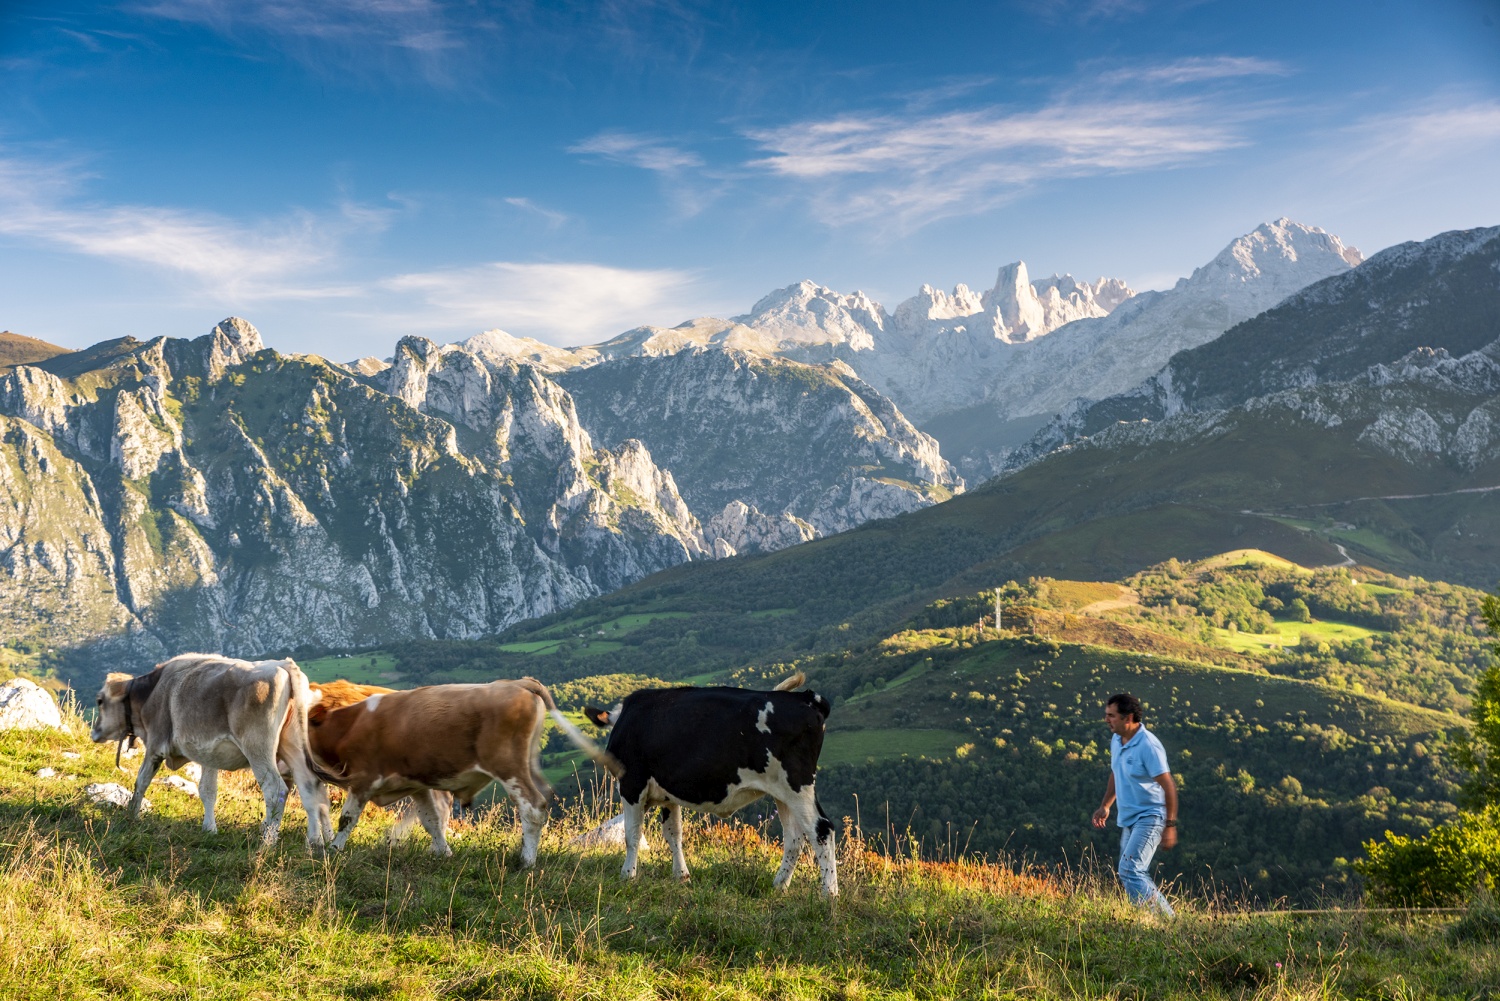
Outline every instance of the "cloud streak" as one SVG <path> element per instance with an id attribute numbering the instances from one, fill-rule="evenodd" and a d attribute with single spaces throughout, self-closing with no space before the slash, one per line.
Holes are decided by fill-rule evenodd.
<path id="1" fill-rule="evenodd" d="M 635 325 L 659 321 L 663 312 L 690 295 L 697 277 L 690 272 L 672 269 L 628 269 L 588 263 L 531 263 L 493 262 L 477 266 L 406 274 L 386 279 L 380 284 L 388 292 L 416 297 L 423 305 L 420 324 L 476 330 L 498 327 L 558 344 L 580 344 L 610 336 Z"/>
<path id="2" fill-rule="evenodd" d="M 455 9 L 433 0 L 169 0 L 152 0 L 129 8 L 136 14 L 202 27 L 241 45 L 269 44 L 316 72 L 363 75 L 374 69 L 396 74 L 414 70 L 431 85 L 448 86 L 455 83 L 455 74 L 463 72 L 468 60 L 459 58 L 471 49 L 473 37 L 497 27 L 482 9 L 465 6 Z"/>
<path id="3" fill-rule="evenodd" d="M 700 156 L 665 143 L 655 137 L 618 131 L 607 131 L 577 143 L 566 150 L 571 153 L 598 156 L 611 161 L 659 173 L 674 174 L 704 165 Z"/>
<path id="4" fill-rule="evenodd" d="M 1238 128 L 1237 116 L 1198 100 L 1126 100 L 1107 102 L 1060 102 L 1034 111 L 1012 112 L 995 108 L 930 115 L 850 115 L 746 132 L 767 155 L 748 164 L 777 177 L 811 185 L 819 217 L 830 223 L 865 221 L 883 217 L 908 230 L 950 215 L 996 207 L 1031 186 L 1054 179 L 1177 167 L 1249 142 Z"/>
<path id="5" fill-rule="evenodd" d="M 1283 63 L 1254 57 L 1190 57 L 1162 65 L 1120 69 L 1102 75 L 1101 80 L 1107 83 L 1138 81 L 1150 84 L 1179 85 L 1252 76 L 1287 76 L 1292 74 L 1292 69 Z"/>
<path id="6" fill-rule="evenodd" d="M 91 204 L 76 199 L 77 165 L 43 165 L 16 158 L 0 158 L 0 234 L 74 253 L 170 272 L 200 283 L 208 291 L 235 298 L 315 298 L 352 294 L 349 288 L 308 284 L 306 274 L 327 267 L 348 235 L 378 231 L 385 226 L 387 213 L 348 203 L 333 217 L 297 210 L 280 219 L 247 226 L 213 214 L 160 206 Z"/>

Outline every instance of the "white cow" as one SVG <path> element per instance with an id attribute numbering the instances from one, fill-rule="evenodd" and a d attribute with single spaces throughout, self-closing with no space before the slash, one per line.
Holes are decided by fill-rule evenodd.
<path id="1" fill-rule="evenodd" d="M 308 815 L 307 843 L 316 850 L 333 837 L 327 789 L 307 765 L 307 711 L 313 699 L 306 678 L 293 660 L 250 662 L 209 654 L 184 654 L 168 660 L 140 678 L 111 672 L 98 696 L 91 736 L 95 742 L 141 740 L 145 751 L 130 804 L 130 817 L 138 817 L 145 792 L 163 761 L 173 768 L 195 760 L 203 769 L 198 792 L 205 808 L 204 829 L 214 833 L 218 771 L 250 767 L 263 793 L 266 809 L 261 846 L 270 847 L 278 837 L 288 789 L 280 774 L 292 775 Z"/>

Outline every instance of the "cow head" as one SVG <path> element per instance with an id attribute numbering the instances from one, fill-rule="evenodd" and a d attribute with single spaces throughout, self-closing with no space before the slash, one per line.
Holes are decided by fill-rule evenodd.
<path id="1" fill-rule="evenodd" d="M 90 733 L 91 739 L 97 743 L 123 740 L 127 735 L 129 728 L 126 717 L 125 701 L 132 676 L 113 671 L 108 676 L 96 699 L 95 713 Z"/>
<path id="2" fill-rule="evenodd" d="M 590 722 L 603 729 L 607 729 L 613 726 L 618 719 L 622 706 L 621 702 L 609 710 L 600 709 L 595 707 L 585 706 L 583 710 L 584 717 Z"/>

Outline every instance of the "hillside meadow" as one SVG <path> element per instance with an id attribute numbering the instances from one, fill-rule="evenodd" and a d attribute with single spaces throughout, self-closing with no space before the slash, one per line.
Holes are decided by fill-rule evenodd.
<path id="1" fill-rule="evenodd" d="M 618 879 L 618 851 L 576 849 L 568 840 L 606 815 L 602 804 L 583 795 L 556 809 L 537 868 L 517 870 L 518 831 L 503 805 L 460 827 L 452 859 L 434 859 L 422 837 L 395 846 L 385 842 L 388 818 L 363 824 L 347 851 L 326 859 L 311 858 L 301 843 L 303 813 L 291 808 L 280 847 L 260 856 L 251 851 L 260 805 L 245 774 L 221 784 L 219 834 L 202 834 L 200 803 L 159 783 L 152 788 L 153 811 L 132 824 L 117 807 L 91 805 L 81 792 L 88 782 L 131 780 L 114 769 L 112 747 L 90 745 L 80 719 L 66 733 L 0 733 L 0 996 L 7 998 L 382 998 L 427 999 L 542 998 L 1481 998 L 1500 984 L 1500 949 L 1467 935 L 1462 913 L 1347 910 L 1258 912 L 1236 911 L 1214 896 L 1185 896 L 1178 921 L 1163 923 L 1125 905 L 1102 871 L 881 855 L 846 828 L 840 844 L 841 896 L 831 903 L 818 896 L 809 859 L 786 895 L 769 888 L 779 851 L 765 826 L 694 819 L 688 828 L 693 879 L 677 885 L 658 842 L 637 882 Z"/>

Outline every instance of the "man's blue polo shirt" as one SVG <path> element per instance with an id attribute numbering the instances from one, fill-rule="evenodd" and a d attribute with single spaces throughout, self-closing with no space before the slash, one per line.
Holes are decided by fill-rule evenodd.
<path id="1" fill-rule="evenodd" d="M 1154 816 L 1165 820 L 1165 791 L 1155 780 L 1155 776 L 1169 772 L 1164 747 L 1143 725 L 1127 743 L 1123 744 L 1119 735 L 1112 735 L 1110 751 L 1117 806 L 1117 825 L 1128 828 L 1141 819 Z"/>

